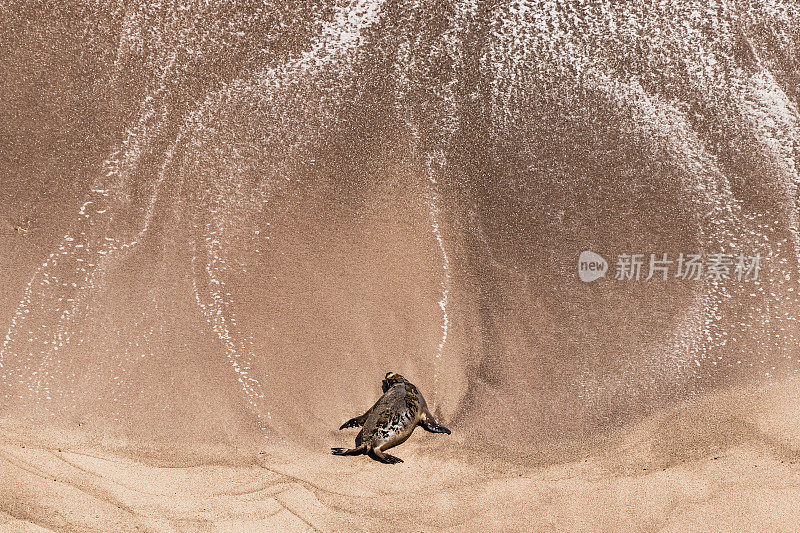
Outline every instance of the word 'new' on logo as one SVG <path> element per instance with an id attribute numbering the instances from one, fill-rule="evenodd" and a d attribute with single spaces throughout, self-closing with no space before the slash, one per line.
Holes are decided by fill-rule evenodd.
<path id="1" fill-rule="evenodd" d="M 587 250 L 580 253 L 578 260 L 578 275 L 583 282 L 591 282 L 601 277 L 604 277 L 608 269 L 608 263 L 601 255 L 591 251 Z"/>

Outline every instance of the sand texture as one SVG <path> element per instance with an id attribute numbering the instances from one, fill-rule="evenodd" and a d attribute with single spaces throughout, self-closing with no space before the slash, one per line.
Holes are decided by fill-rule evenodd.
<path id="1" fill-rule="evenodd" d="M 10 531 L 244 531 L 796 531 L 800 522 L 800 351 L 800 195 L 800 9 L 795 0 L 463 1 L 334 0 L 323 2 L 240 0 L 0 1 L 0 529 Z M 400 372 L 421 390 L 433 414 L 453 435 L 417 431 L 392 453 L 405 461 L 397 466 L 330 454 L 331 447 L 352 447 L 357 429 L 335 429 L 376 402 L 385 373 Z"/>

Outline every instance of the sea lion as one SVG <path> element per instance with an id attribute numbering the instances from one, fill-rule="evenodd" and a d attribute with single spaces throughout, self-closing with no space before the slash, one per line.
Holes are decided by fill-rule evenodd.
<path id="1" fill-rule="evenodd" d="M 398 373 L 388 372 L 382 382 L 383 395 L 367 412 L 344 423 L 339 429 L 360 426 L 364 426 L 355 439 L 356 447 L 352 449 L 332 448 L 333 455 L 353 455 L 366 454 L 383 463 L 392 464 L 403 462 L 400 458 L 383 453 L 388 449 L 405 442 L 410 436 L 417 425 L 430 432 L 452 434 L 449 429 L 438 424 L 430 412 L 422 395 L 415 386 Z"/>

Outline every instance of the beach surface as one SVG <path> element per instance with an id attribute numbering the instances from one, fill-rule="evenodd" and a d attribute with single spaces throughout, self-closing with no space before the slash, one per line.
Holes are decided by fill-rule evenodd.
<path id="1" fill-rule="evenodd" d="M 7 531 L 209 531 L 794 531 L 800 522 L 800 214 L 800 8 L 795 0 L 556 2 L 330 0 L 325 2 L 82 0 L 50 3 L 0 0 L 0 529 Z M 392 452 L 405 461 L 397 466 L 330 454 L 330 447 L 351 447 L 357 431 L 335 429 L 375 404 L 386 372 L 399 372 L 416 385 L 450 436 L 419 431 Z"/>
<path id="2" fill-rule="evenodd" d="M 456 531 L 473 530 L 512 531 L 791 531 L 800 518 L 796 502 L 800 494 L 800 421 L 798 383 L 793 381 L 764 389 L 720 394 L 660 413 L 613 436 L 601 439 L 589 450 L 555 446 L 545 449 L 479 447 L 456 431 L 449 440 L 418 432 L 396 452 L 405 462 L 387 466 L 365 457 L 335 457 L 324 448 L 306 448 L 297 442 L 261 442 L 239 448 L 205 447 L 174 449 L 90 437 L 79 430 L 45 430 L 3 420 L 0 450 L 2 531 L 142 531 L 165 532 L 244 531 Z M 331 431 L 326 437 L 331 444 L 345 444 L 353 436 Z"/>

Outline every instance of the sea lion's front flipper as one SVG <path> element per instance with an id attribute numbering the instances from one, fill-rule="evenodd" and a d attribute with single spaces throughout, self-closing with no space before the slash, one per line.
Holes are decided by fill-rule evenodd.
<path id="1" fill-rule="evenodd" d="M 435 433 L 440 433 L 451 434 L 451 430 L 444 426 L 440 425 L 434 421 L 430 421 L 432 422 L 422 423 L 419 424 L 424 430 Z"/>
<path id="2" fill-rule="evenodd" d="M 367 418 L 371 412 L 372 408 L 365 413 L 357 417 L 352 418 L 343 424 L 339 429 L 341 430 L 346 428 L 363 426 Z"/>
<path id="3" fill-rule="evenodd" d="M 432 415 L 426 410 L 419 424 L 423 429 L 429 432 L 451 434 L 451 432 L 448 428 L 437 423 Z"/>

